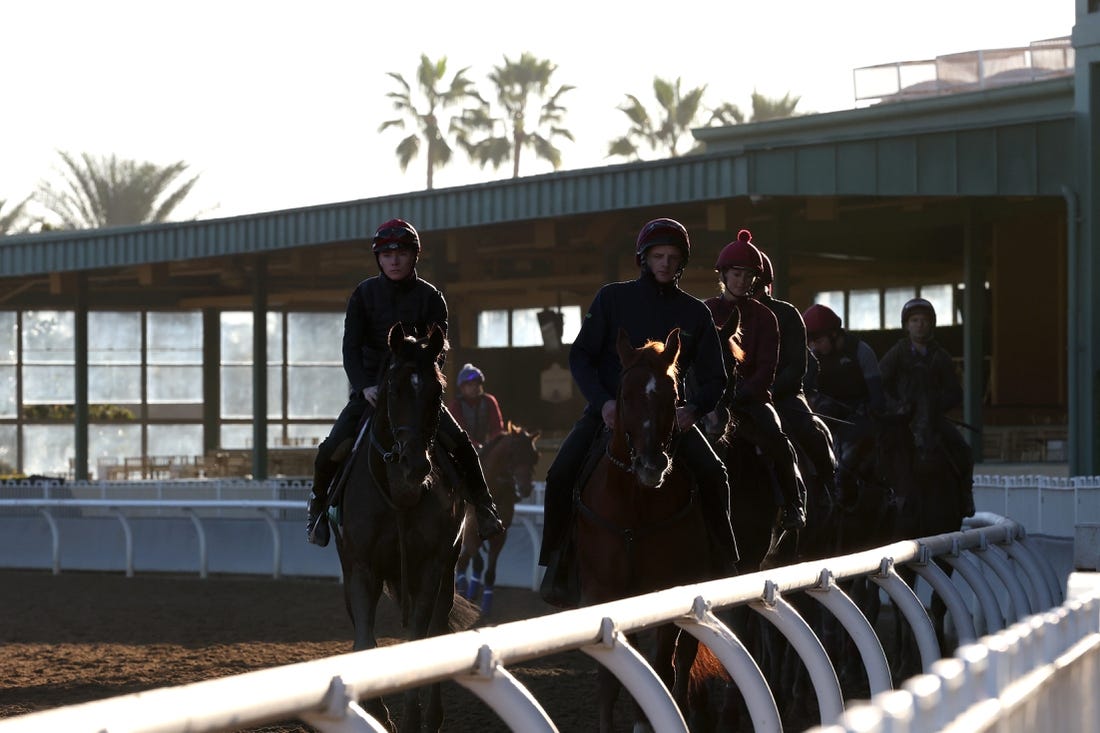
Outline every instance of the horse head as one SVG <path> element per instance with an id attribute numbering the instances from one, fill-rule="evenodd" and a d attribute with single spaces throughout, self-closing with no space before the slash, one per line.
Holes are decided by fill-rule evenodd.
<path id="1" fill-rule="evenodd" d="M 499 439 L 499 458 L 493 457 L 499 467 L 497 472 L 502 478 L 502 482 L 512 491 L 515 498 L 524 498 L 529 497 L 533 489 L 535 467 L 539 459 L 539 451 L 535 444 L 540 434 L 538 431 L 532 433 L 509 421 L 504 432 Z"/>
<path id="2" fill-rule="evenodd" d="M 407 331 L 400 322 L 390 329 L 388 339 L 390 354 L 381 382 L 376 412 L 380 425 L 379 433 L 391 498 L 395 506 L 404 509 L 415 505 L 429 484 L 432 467 L 430 455 L 439 425 L 444 379 L 438 365 L 438 358 L 447 347 L 445 333 L 433 323 L 424 337 Z M 392 439 L 392 447 L 385 447 L 386 437 Z"/>
<path id="3" fill-rule="evenodd" d="M 671 445 L 676 429 L 675 409 L 678 397 L 677 376 L 677 360 L 680 349 L 679 329 L 674 327 L 664 342 L 649 341 L 640 348 L 633 348 L 625 331 L 619 330 L 617 348 L 622 368 L 614 430 L 608 449 L 608 455 L 612 462 L 634 473 L 640 485 L 650 488 L 660 488 L 671 468 Z"/>

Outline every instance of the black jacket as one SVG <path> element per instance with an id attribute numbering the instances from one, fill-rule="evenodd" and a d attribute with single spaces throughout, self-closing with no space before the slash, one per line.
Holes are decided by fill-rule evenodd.
<path id="1" fill-rule="evenodd" d="M 766 294 L 760 294 L 757 299 L 774 313 L 778 322 L 780 337 L 778 359 L 775 376 L 771 389 L 773 400 L 776 402 L 801 393 L 807 368 L 807 334 L 803 317 L 796 307 L 788 302 L 776 299 Z"/>
<path id="2" fill-rule="evenodd" d="M 639 348 L 648 340 L 664 340 L 675 326 L 680 328 L 681 351 L 679 356 L 680 394 L 685 395 L 684 378 L 689 370 L 694 370 L 693 385 L 695 389 L 689 400 L 700 417 L 712 411 L 725 390 L 727 379 L 718 336 L 710 311 L 701 301 L 672 284 L 660 286 L 648 272 L 636 280 L 605 285 L 597 294 L 583 320 L 579 333 L 570 350 L 569 361 L 572 374 L 588 404 L 585 411 L 599 418 L 604 402 L 617 398 L 621 368 L 616 347 L 619 328 L 626 330 L 632 347 Z"/>
<path id="3" fill-rule="evenodd" d="M 362 281 L 350 296 L 345 317 L 342 350 L 344 368 L 354 394 L 379 383 L 382 362 L 389 349 L 387 338 L 390 328 L 398 322 L 415 327 L 420 335 L 424 335 L 431 324 L 436 324 L 446 332 L 448 315 L 446 303 L 441 292 L 431 284 L 417 277 L 415 273 L 403 281 L 393 281 L 381 274 Z"/>
<path id="4" fill-rule="evenodd" d="M 924 398 L 930 399 L 936 412 L 941 415 L 962 403 L 963 392 L 950 354 L 934 340 L 928 342 L 925 355 L 914 349 L 909 338 L 900 340 L 885 354 L 880 363 L 884 389 L 888 397 L 904 404 Z"/>

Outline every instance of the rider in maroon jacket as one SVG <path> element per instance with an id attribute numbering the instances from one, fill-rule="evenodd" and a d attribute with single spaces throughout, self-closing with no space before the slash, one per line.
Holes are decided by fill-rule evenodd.
<path id="1" fill-rule="evenodd" d="M 773 404 L 770 390 L 775 374 L 779 351 L 779 329 L 777 320 L 772 311 L 752 297 L 753 289 L 763 272 L 763 261 L 760 251 L 752 244 L 750 230 L 741 229 L 735 240 L 723 247 L 714 268 L 720 275 L 722 294 L 705 300 L 718 326 L 724 324 L 735 307 L 740 313 L 741 346 L 746 354 L 739 368 L 736 386 L 728 403 L 729 410 L 738 420 L 738 431 L 761 450 L 773 471 L 783 498 L 781 525 L 784 529 L 800 529 L 806 526 L 804 487 L 796 464 L 797 458 L 793 447 L 783 430 Z"/>

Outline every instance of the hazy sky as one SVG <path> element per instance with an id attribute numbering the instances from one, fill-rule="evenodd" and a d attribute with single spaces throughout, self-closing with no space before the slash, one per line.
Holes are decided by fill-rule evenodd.
<path id="1" fill-rule="evenodd" d="M 397 71 L 413 84 L 420 54 L 448 57 L 448 77 L 463 66 L 488 97 L 491 67 L 527 51 L 558 64 L 552 82 L 578 87 L 562 98 L 576 143 L 560 140 L 565 170 L 626 161 L 605 158 L 608 141 L 626 132 L 627 118 L 617 108 L 631 92 L 653 110 L 652 78 L 681 78 L 684 89 L 707 84 L 704 103 L 734 102 L 748 112 L 753 88 L 769 97 L 800 96 L 799 110 L 823 112 L 854 107 L 853 69 L 962 51 L 1026 45 L 1032 41 L 1071 34 L 1075 0 L 927 0 L 917 3 L 883 0 L 722 0 L 524 3 L 513 0 L 442 1 L 322 0 L 301 1 L 205 0 L 9 0 L 0 5 L 0 65 L 5 103 L 0 138 L 0 199 L 20 200 L 56 169 L 56 150 L 109 154 L 164 164 L 184 159 L 201 177 L 181 215 L 225 216 L 423 190 L 426 176 L 422 157 L 402 175 L 393 152 L 402 132 L 378 133 L 379 123 L 394 116 L 385 95 L 395 87 L 386 72 Z M 436 188 L 509 177 L 511 166 L 481 171 L 458 152 L 453 164 L 436 172 Z M 521 174 L 549 173 L 549 165 L 528 156 Z"/>

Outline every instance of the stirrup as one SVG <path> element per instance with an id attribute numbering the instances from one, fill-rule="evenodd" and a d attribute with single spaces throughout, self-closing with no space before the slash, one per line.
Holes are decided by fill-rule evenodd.
<path id="1" fill-rule="evenodd" d="M 502 520 L 495 513 L 479 509 L 475 510 L 479 539 L 486 540 L 506 532 Z"/>
<path id="2" fill-rule="evenodd" d="M 806 518 L 804 510 L 800 507 L 787 505 L 783 508 L 781 518 L 781 527 L 785 530 L 798 530 L 806 527 Z"/>

